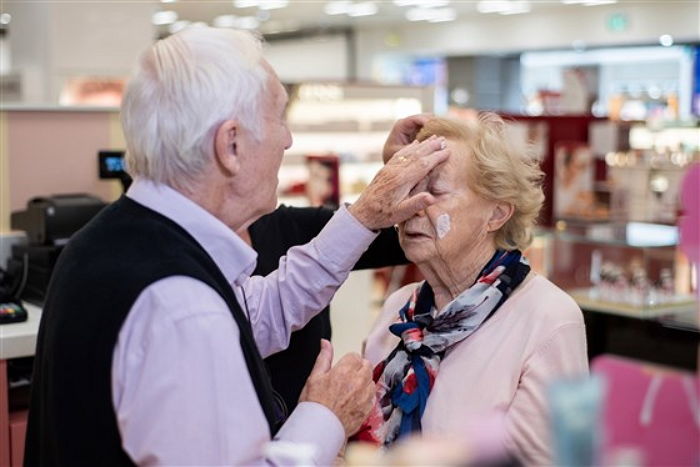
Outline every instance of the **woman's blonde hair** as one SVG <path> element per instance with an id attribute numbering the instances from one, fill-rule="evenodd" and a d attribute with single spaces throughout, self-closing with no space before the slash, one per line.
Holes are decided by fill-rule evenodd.
<path id="1" fill-rule="evenodd" d="M 544 200 L 544 195 L 541 187 L 543 175 L 537 160 L 530 156 L 525 148 L 518 148 L 508 136 L 506 130 L 506 123 L 496 114 L 489 112 L 481 112 L 472 120 L 455 120 L 444 118 L 434 118 L 428 121 L 416 137 L 420 142 L 433 134 L 464 143 L 471 151 L 473 167 L 469 174 L 469 188 L 484 199 L 511 204 L 515 208 L 512 216 L 496 233 L 495 239 L 496 247 L 508 250 L 518 249 L 523 250 L 529 245 L 532 239 L 532 232 Z"/>

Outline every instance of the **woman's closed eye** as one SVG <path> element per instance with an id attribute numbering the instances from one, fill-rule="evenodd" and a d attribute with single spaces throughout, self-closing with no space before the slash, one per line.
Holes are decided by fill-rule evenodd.
<path id="1" fill-rule="evenodd" d="M 438 185 L 430 185 L 428 188 L 429 193 L 435 196 L 439 196 L 448 194 L 450 192 L 445 187 Z"/>

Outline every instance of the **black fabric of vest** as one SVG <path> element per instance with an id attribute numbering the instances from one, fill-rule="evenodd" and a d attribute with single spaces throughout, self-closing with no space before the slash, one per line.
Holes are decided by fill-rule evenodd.
<path id="1" fill-rule="evenodd" d="M 227 303 L 240 331 L 240 342 L 249 373 L 272 434 L 278 429 L 271 384 L 263 362 L 255 343 L 250 325 L 242 311 L 231 287 L 212 259 L 193 237 L 171 220 L 127 198 L 122 198 L 106 208 L 73 237 L 62 253 L 55 268 L 41 319 L 34 371 L 25 454 L 25 466 L 121 466 L 134 464 L 122 448 L 114 407 L 112 403 L 111 374 L 113 353 L 120 330 L 135 300 L 146 287 L 163 278 L 174 276 L 187 276 L 201 281 L 217 292 Z M 192 404 L 208 404 L 209 400 L 193 400 Z"/>

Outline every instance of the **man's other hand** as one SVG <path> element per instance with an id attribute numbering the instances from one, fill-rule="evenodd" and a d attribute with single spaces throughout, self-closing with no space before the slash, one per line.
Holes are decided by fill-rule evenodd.
<path id="1" fill-rule="evenodd" d="M 345 355 L 336 365 L 331 367 L 333 356 L 333 350 L 330 342 L 324 339 L 315 365 L 300 396 L 300 402 L 314 402 L 324 405 L 334 413 L 343 425 L 347 438 L 356 433 L 367 417 L 374 402 L 375 386 L 372 380 L 372 371 L 370 363 L 354 353 Z"/>
<path id="2" fill-rule="evenodd" d="M 395 123 L 385 143 L 383 150 L 383 161 L 385 165 L 394 154 L 415 140 L 418 133 L 429 119 L 434 115 L 425 113 L 410 116 L 399 120 Z"/>

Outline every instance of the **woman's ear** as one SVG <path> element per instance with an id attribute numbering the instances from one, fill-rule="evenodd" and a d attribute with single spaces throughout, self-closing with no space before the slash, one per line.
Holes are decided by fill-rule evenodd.
<path id="1" fill-rule="evenodd" d="M 488 230 L 489 232 L 493 232 L 498 230 L 510 219 L 514 212 L 514 207 L 511 203 L 498 202 L 494 204 L 491 216 L 487 224 Z"/>
<path id="2" fill-rule="evenodd" d="M 227 120 L 220 125 L 216 131 L 214 144 L 215 154 L 215 158 L 219 166 L 230 175 L 233 176 L 239 172 L 241 167 L 239 155 L 237 151 L 237 139 L 239 135 L 239 126 L 235 120 Z"/>

